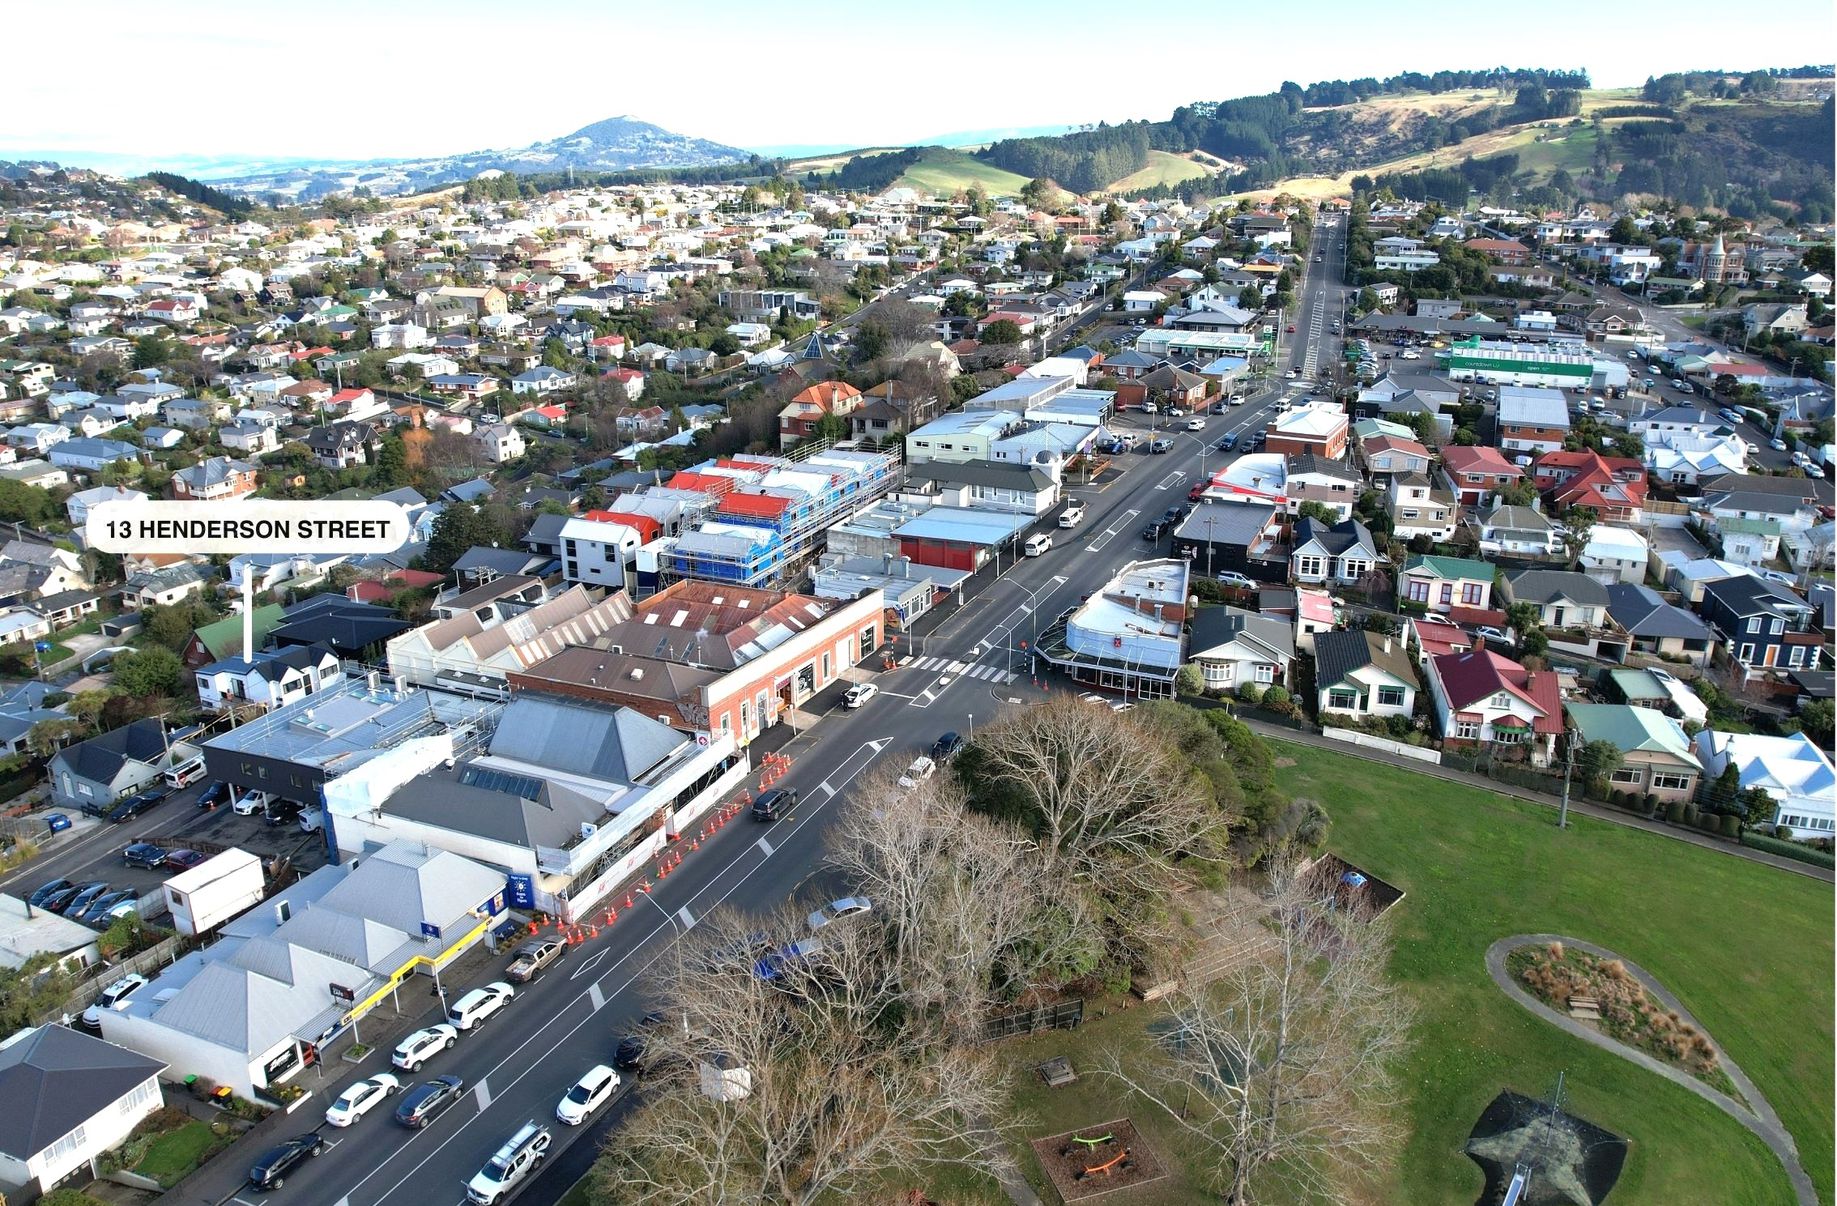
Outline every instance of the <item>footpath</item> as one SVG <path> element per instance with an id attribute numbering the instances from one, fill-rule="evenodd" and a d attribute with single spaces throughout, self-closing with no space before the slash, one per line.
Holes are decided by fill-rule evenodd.
<path id="1" fill-rule="evenodd" d="M 1561 801 L 1557 796 L 1471 773 L 1411 759 L 1372 748 L 1353 745 L 1312 733 L 1239 716 L 1240 720 L 1267 739 L 1305 745 L 1395 767 L 1399 769 L 1558 809 Z M 1693 830 L 1684 829 L 1572 796 L 1569 812 L 1678 841 L 1729 856 L 1741 858 L 1828 883 L 1837 882 L 1837 874 L 1833 870 L 1740 845 Z"/>

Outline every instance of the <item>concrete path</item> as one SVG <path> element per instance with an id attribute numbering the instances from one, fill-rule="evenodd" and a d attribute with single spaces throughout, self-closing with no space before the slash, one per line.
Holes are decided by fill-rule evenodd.
<path id="1" fill-rule="evenodd" d="M 973 1138 L 982 1145 L 986 1168 L 998 1181 L 1002 1189 L 1015 1206 L 1042 1206 L 1041 1200 L 1026 1179 L 1007 1145 L 995 1130 L 985 1120 L 978 1120 L 971 1133 Z"/>
<path id="2" fill-rule="evenodd" d="M 1240 715 L 1239 719 L 1262 736 L 1273 740 L 1301 744 L 1392 766 L 1404 770 L 1555 808 L 1559 802 L 1556 796 L 1475 774 L 1403 757 L 1381 750 L 1323 737 L 1317 733 L 1271 724 Z M 1633 814 L 1572 796 L 1569 812 L 1693 845 L 1724 855 L 1741 858 L 1828 883 L 1837 882 L 1837 871 L 1795 860 Z"/>
<path id="3" fill-rule="evenodd" d="M 1503 938 L 1489 947 L 1484 958 L 1489 975 L 1509 997 L 1536 1015 L 1588 1043 L 1614 1053 L 1710 1101 L 1760 1138 L 1783 1164 L 1800 1206 L 1820 1206 L 1816 1190 L 1801 1164 L 1794 1140 L 1762 1093 L 1673 994 L 1644 969 L 1609 950 L 1584 941 L 1558 934 L 1525 934 Z M 1691 1074 L 1661 1061 L 1560 1012 L 1537 999 L 1514 980 L 1507 969 L 1507 957 L 1518 947 L 1544 945 L 1556 942 L 1604 959 L 1617 959 L 1658 1000 L 1705 1036 L 1715 1050 L 1719 1065 L 1746 1100 L 1746 1105 L 1715 1089 Z"/>

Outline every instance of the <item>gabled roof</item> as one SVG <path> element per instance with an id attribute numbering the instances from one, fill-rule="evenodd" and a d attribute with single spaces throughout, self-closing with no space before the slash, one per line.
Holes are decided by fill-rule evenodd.
<path id="1" fill-rule="evenodd" d="M 23 1162 L 43 1151 L 165 1069 L 166 1064 L 65 1026 L 46 1024 L 0 1050 L 0 1097 L 8 1106 L 0 1115 L 0 1152 Z"/>
<path id="2" fill-rule="evenodd" d="M 1787 617 L 1810 613 L 1810 604 L 1778 584 L 1750 574 L 1744 574 L 1709 582 L 1704 587 L 1704 597 L 1712 597 L 1732 613 L 1739 616 L 1763 615 Z"/>
<path id="3" fill-rule="evenodd" d="M 1444 697 L 1453 711 L 1460 712 L 1503 692 L 1525 703 L 1533 721 L 1533 731 L 1542 734 L 1560 734 L 1563 730 L 1560 695 L 1555 677 L 1547 672 L 1529 672 L 1520 664 L 1500 654 L 1482 649 L 1447 653 L 1430 659 L 1430 674 L 1440 680 Z"/>
<path id="4" fill-rule="evenodd" d="M 1415 555 L 1408 559 L 1401 573 L 1407 574 L 1413 571 L 1421 571 L 1434 577 L 1455 580 L 1476 580 L 1490 582 L 1494 575 L 1494 568 L 1490 563 L 1478 560 L 1436 555 Z"/>
<path id="5" fill-rule="evenodd" d="M 1386 638 L 1360 630 L 1316 633 L 1315 644 L 1317 690 L 1324 690 L 1342 683 L 1354 672 L 1368 666 L 1374 666 L 1414 689 L 1416 679 L 1401 637 Z"/>
<path id="6" fill-rule="evenodd" d="M 1700 765 L 1691 750 L 1689 740 L 1676 720 L 1654 709 L 1623 704 L 1595 704 L 1571 703 L 1566 705 L 1566 711 L 1584 743 L 1599 740 L 1606 740 L 1624 753 L 1639 751 L 1667 754 L 1695 765 Z"/>
<path id="7" fill-rule="evenodd" d="M 1357 519 L 1349 519 L 1329 526 L 1310 516 L 1298 521 L 1293 531 L 1292 548 L 1297 551 L 1311 543 L 1318 543 L 1327 553 L 1338 556 L 1359 547 L 1376 553 L 1376 545 L 1368 529 Z"/>
<path id="8" fill-rule="evenodd" d="M 1648 638 L 1713 639 L 1716 634 L 1698 616 L 1667 602 L 1655 592 L 1641 584 L 1627 583 L 1612 583 L 1606 587 L 1609 597 L 1608 612 L 1616 623 L 1632 636 Z"/>
<path id="9" fill-rule="evenodd" d="M 1237 606 L 1201 608 L 1191 619 L 1188 642 L 1189 656 L 1196 658 L 1235 642 L 1241 642 L 1268 655 L 1271 660 L 1285 665 L 1294 654 L 1293 627 L 1288 621 L 1260 615 Z"/>
<path id="10" fill-rule="evenodd" d="M 1563 600 L 1583 606 L 1606 606 L 1609 601 L 1605 586 L 1584 574 L 1572 571 L 1531 569 L 1509 575 L 1506 580 L 1513 600 L 1545 604 Z"/>

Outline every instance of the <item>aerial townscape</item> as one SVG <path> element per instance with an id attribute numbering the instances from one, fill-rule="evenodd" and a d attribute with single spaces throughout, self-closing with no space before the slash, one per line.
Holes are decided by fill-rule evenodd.
<path id="1" fill-rule="evenodd" d="M 1833 1204 L 1835 438 L 1833 434 L 1833 67 L 1699 68 L 1747 46 L 1694 36 L 1606 68 L 1427 68 L 1479 56 L 1437 41 L 1416 70 L 1256 89 L 1178 72 L 1180 32 L 1100 94 L 1108 120 L 1052 125 L 987 77 L 934 141 L 858 141 L 832 105 L 901 131 L 918 92 L 782 66 L 721 88 L 723 109 L 776 108 L 777 145 L 737 118 L 713 140 L 623 116 L 529 143 L 467 122 L 473 106 L 519 105 L 538 129 L 573 124 L 469 15 L 460 34 L 502 97 L 404 89 L 386 109 L 307 86 L 160 109 L 199 137 L 190 157 L 93 133 L 93 155 L 22 127 L 0 152 L 0 1206 L 324 1206 L 933 1203 Z M 391 552 L 108 550 L 94 515 L 117 504 L 226 516 L 249 504 L 384 503 L 411 535 Z M 319 125 L 323 158 L 270 122 L 272 145 L 236 157 L 205 130 L 244 103 Z M 1830 15 L 1808 8 L 1753 51 L 1829 43 Z M 687 76 L 718 71 L 685 43 L 651 47 Z M 1568 58 L 1573 42 L 1530 40 L 1507 57 Z M 667 87 L 617 101 L 671 118 Z"/>

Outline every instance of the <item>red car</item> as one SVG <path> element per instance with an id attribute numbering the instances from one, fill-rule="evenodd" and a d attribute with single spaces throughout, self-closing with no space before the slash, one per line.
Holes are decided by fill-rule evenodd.
<path id="1" fill-rule="evenodd" d="M 1294 324 L 1289 324 L 1286 329 L 1288 333 L 1295 333 L 1297 329 Z"/>
<path id="2" fill-rule="evenodd" d="M 1189 491 L 1188 496 L 1188 501 L 1197 502 L 1202 498 L 1209 484 L 1207 481 L 1202 480 L 1194 484 Z"/>
<path id="3" fill-rule="evenodd" d="M 169 869 L 175 871 L 183 871 L 207 861 L 208 856 L 200 852 L 189 849 L 181 849 L 169 852 L 164 859 L 164 865 Z"/>

